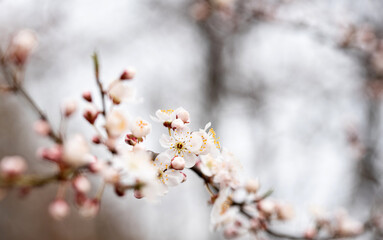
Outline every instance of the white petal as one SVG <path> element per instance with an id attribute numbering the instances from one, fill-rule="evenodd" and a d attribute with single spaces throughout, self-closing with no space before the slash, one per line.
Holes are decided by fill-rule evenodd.
<path id="1" fill-rule="evenodd" d="M 211 125 L 211 122 L 208 122 L 205 126 L 204 130 L 207 131 L 208 127 L 209 129 Z"/>
<path id="2" fill-rule="evenodd" d="M 190 168 L 194 166 L 195 165 L 198 158 L 195 154 L 191 153 L 184 153 L 185 164 L 185 168 Z"/>
<path id="3" fill-rule="evenodd" d="M 167 148 L 168 148 L 172 147 L 172 143 L 174 147 L 175 140 L 174 138 L 168 135 L 164 134 L 163 134 L 160 139 L 159 141 L 162 147 Z"/>
<path id="4" fill-rule="evenodd" d="M 160 153 L 156 158 L 154 162 L 155 166 L 162 170 L 163 170 L 169 167 L 170 166 L 172 157 L 166 152 L 162 152 L 164 153 Z"/>
<path id="5" fill-rule="evenodd" d="M 179 171 L 171 169 L 170 169 L 165 172 L 163 178 L 164 176 L 165 183 L 166 185 L 171 186 L 175 186 L 181 183 L 184 177 L 182 173 Z"/>
<path id="6" fill-rule="evenodd" d="M 194 153 L 198 154 L 199 150 L 200 150 L 203 143 L 201 136 L 197 133 L 192 133 L 190 137 L 188 138 L 187 143 L 187 149 L 193 153 Z"/>

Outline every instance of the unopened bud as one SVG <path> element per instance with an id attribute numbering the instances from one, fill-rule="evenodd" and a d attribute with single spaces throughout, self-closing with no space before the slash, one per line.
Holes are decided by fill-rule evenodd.
<path id="1" fill-rule="evenodd" d="M 89 102 L 92 102 L 92 96 L 91 92 L 87 91 L 82 94 L 83 99 Z"/>
<path id="2" fill-rule="evenodd" d="M 259 211 L 263 213 L 266 216 L 264 217 L 268 217 L 270 216 L 275 212 L 276 208 L 276 207 L 275 203 L 271 200 L 266 199 L 259 202 L 257 206 Z"/>
<path id="3" fill-rule="evenodd" d="M 44 120 L 39 120 L 35 122 L 33 127 L 35 132 L 40 135 L 43 136 L 47 136 L 51 132 L 51 128 L 48 122 Z"/>
<path id="4" fill-rule="evenodd" d="M 69 100 L 63 103 L 63 112 L 65 117 L 69 117 L 70 116 L 77 110 L 77 102 L 74 100 Z"/>
<path id="5" fill-rule="evenodd" d="M 190 115 L 189 112 L 184 109 L 183 109 L 179 110 L 179 111 L 176 116 L 178 116 L 176 117 L 180 119 L 185 123 L 189 123 L 190 119 Z"/>
<path id="6" fill-rule="evenodd" d="M 0 162 L 0 174 L 5 177 L 9 178 L 16 177 L 20 175 L 26 171 L 27 167 L 27 166 L 24 159 L 22 157 L 18 156 L 11 156 L 7 157 L 4 157 Z"/>
<path id="7" fill-rule="evenodd" d="M 246 189 L 248 193 L 256 193 L 260 187 L 260 184 L 258 179 L 251 179 L 246 182 L 245 189 Z"/>
<path id="8" fill-rule="evenodd" d="M 183 170 L 185 167 L 185 160 L 181 157 L 174 157 L 171 162 L 171 167 L 176 170 Z"/>
<path id="9" fill-rule="evenodd" d="M 91 185 L 88 179 L 84 176 L 80 175 L 75 178 L 72 183 L 73 183 L 73 187 L 74 187 L 76 191 L 83 193 L 86 193 L 90 191 Z"/>
<path id="10" fill-rule="evenodd" d="M 92 142 L 96 144 L 100 144 L 101 143 L 101 139 L 100 136 L 96 136 L 98 135 L 94 136 L 92 139 Z"/>
<path id="11" fill-rule="evenodd" d="M 90 105 L 89 107 L 85 109 L 83 116 L 89 123 L 93 125 L 95 122 L 98 116 L 99 112 L 94 105 Z"/>
<path id="12" fill-rule="evenodd" d="M 61 145 L 54 145 L 53 147 L 49 148 L 42 148 L 38 149 L 37 154 L 38 157 L 40 158 L 54 162 L 59 162 L 62 158 L 62 153 L 63 153 Z"/>
<path id="13" fill-rule="evenodd" d="M 31 30 L 25 29 L 26 30 L 22 30 L 15 35 L 11 41 L 9 48 L 8 55 L 9 58 L 15 63 L 20 65 L 24 64 L 31 53 L 36 47 L 37 45 L 37 38 L 35 33 Z"/>
<path id="14" fill-rule="evenodd" d="M 129 80 L 134 78 L 136 73 L 135 69 L 130 67 L 126 68 L 123 72 L 120 77 L 120 80 Z"/>
<path id="15" fill-rule="evenodd" d="M 144 197 L 141 191 L 139 190 L 134 190 L 134 197 L 137 197 L 135 198 L 140 199 Z"/>
<path id="16" fill-rule="evenodd" d="M 174 129 L 178 129 L 184 127 L 184 122 L 180 119 L 176 119 L 171 123 L 171 127 Z"/>
<path id="17" fill-rule="evenodd" d="M 61 220 L 66 217 L 69 213 L 70 209 L 69 206 L 66 201 L 61 199 L 58 199 L 54 201 L 49 205 L 49 212 L 52 217 L 57 220 Z"/>

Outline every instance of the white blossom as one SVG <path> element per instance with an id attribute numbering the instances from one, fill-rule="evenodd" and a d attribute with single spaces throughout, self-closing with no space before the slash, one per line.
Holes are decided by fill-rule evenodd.
<path id="1" fill-rule="evenodd" d="M 164 184 L 168 186 L 175 186 L 181 183 L 184 177 L 184 175 L 179 170 L 173 169 L 171 168 L 171 164 L 172 158 L 168 153 L 164 152 L 165 153 L 160 153 L 156 158 L 153 164 L 157 169 L 158 167 L 158 179 Z"/>
<path id="2" fill-rule="evenodd" d="M 49 212 L 52 217 L 57 220 L 61 220 L 66 217 L 69 213 L 70 209 L 68 204 L 65 200 L 59 199 L 58 199 L 54 201 L 49 205 Z"/>
<path id="3" fill-rule="evenodd" d="M 181 129 L 176 129 L 174 132 L 174 136 L 175 137 L 163 134 L 160 140 L 161 147 L 168 148 L 167 152 L 172 156 L 179 156 L 185 159 L 185 167 L 190 168 L 194 166 L 197 160 L 197 155 L 200 149 L 202 144 L 202 140 L 197 133 L 190 131 L 188 127 L 185 127 Z"/>
<path id="4" fill-rule="evenodd" d="M 26 171 L 27 167 L 25 160 L 22 157 L 18 156 L 6 156 L 8 157 L 4 157 L 0 162 L 0 174 L 6 177 L 11 177 L 18 176 Z"/>
<path id="5" fill-rule="evenodd" d="M 78 134 L 73 136 L 63 144 L 63 161 L 72 166 L 76 167 L 84 165 L 90 163 L 89 152 L 90 150 L 87 142 L 83 136 Z"/>
<path id="6" fill-rule="evenodd" d="M 133 135 L 138 138 L 142 138 L 147 136 L 151 131 L 151 124 L 148 122 L 139 117 L 135 121 L 132 125 L 131 130 Z"/>
<path id="7" fill-rule="evenodd" d="M 106 120 L 105 127 L 108 133 L 111 137 L 118 137 L 124 133 L 128 128 L 128 122 L 127 118 L 121 111 L 117 110 L 114 110 L 107 114 Z"/>
<path id="8" fill-rule="evenodd" d="M 107 91 L 110 98 L 115 104 L 119 104 L 122 102 L 131 102 L 135 100 L 136 92 L 136 91 L 133 87 L 129 86 L 119 79 L 114 81 L 109 85 L 109 87 Z"/>

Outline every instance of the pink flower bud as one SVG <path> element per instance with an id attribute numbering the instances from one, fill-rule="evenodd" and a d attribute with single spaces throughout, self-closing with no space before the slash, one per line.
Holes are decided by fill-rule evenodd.
<path id="1" fill-rule="evenodd" d="M 264 217 L 268 217 L 270 216 L 276 211 L 276 207 L 275 203 L 271 200 L 266 199 L 259 202 L 257 206 L 259 211 L 263 213 L 266 216 Z"/>
<path id="2" fill-rule="evenodd" d="M 181 157 L 174 157 L 171 162 L 171 167 L 176 170 L 183 170 L 185 166 L 185 160 Z"/>
<path id="3" fill-rule="evenodd" d="M 65 102 L 64 102 L 62 107 L 64 116 L 67 117 L 71 116 L 77 109 L 77 102 L 74 100 L 69 100 Z"/>
<path id="4" fill-rule="evenodd" d="M 90 191 L 91 185 L 88 179 L 84 176 L 80 175 L 75 178 L 72 183 L 75 190 L 81 193 L 86 193 Z"/>
<path id="5" fill-rule="evenodd" d="M 83 116 L 89 123 L 93 125 L 95 122 L 98 116 L 99 112 L 94 105 L 89 105 L 85 110 L 83 114 Z"/>
<path id="6" fill-rule="evenodd" d="M 313 228 L 311 228 L 307 229 L 304 233 L 304 238 L 311 239 L 313 239 L 317 234 L 317 230 Z"/>
<path id="7" fill-rule="evenodd" d="M 57 162 L 61 161 L 63 151 L 62 150 L 62 146 L 60 145 L 56 145 L 50 148 L 40 148 L 37 153 L 37 156 L 43 159 L 45 159 L 54 162 L 58 163 Z"/>
<path id="8" fill-rule="evenodd" d="M 259 183 L 258 179 L 251 179 L 246 182 L 245 189 L 248 191 L 246 192 L 252 193 L 256 193 L 260 187 L 260 183 Z"/>
<path id="9" fill-rule="evenodd" d="M 96 144 L 100 144 L 101 142 L 101 141 L 100 137 L 96 135 L 96 137 L 95 135 L 92 139 L 92 142 Z"/>
<path id="10" fill-rule="evenodd" d="M 2 176 L 7 177 L 16 177 L 20 175 L 26 171 L 27 167 L 27 166 L 24 159 L 22 157 L 18 156 L 11 156 L 7 157 L 4 157 L 0 162 L 0 172 Z"/>
<path id="11" fill-rule="evenodd" d="M 29 56 L 36 47 L 37 45 L 37 38 L 35 32 L 31 31 L 32 30 L 24 29 L 26 30 L 22 30 L 15 35 L 11 41 L 8 51 L 8 57 L 15 63 L 20 65 L 24 64 Z"/>
<path id="12" fill-rule="evenodd" d="M 52 202 L 49 206 L 49 212 L 52 217 L 57 220 L 60 220 L 64 218 L 68 215 L 70 210 L 69 206 L 65 200 L 61 199 L 56 199 L 56 200 Z"/>
<path id="13" fill-rule="evenodd" d="M 98 214 L 100 206 L 100 204 L 98 200 L 96 199 L 87 199 L 80 208 L 79 211 L 79 212 L 81 216 L 89 218 L 94 217 Z"/>
<path id="14" fill-rule="evenodd" d="M 184 122 L 180 119 L 176 119 L 171 123 L 171 127 L 174 129 L 178 129 L 184 127 Z"/>
<path id="15" fill-rule="evenodd" d="M 180 119 L 185 123 L 189 123 L 190 119 L 190 115 L 189 112 L 182 108 L 181 107 L 181 111 L 180 109 L 179 111 L 176 116 L 178 116 L 176 117 Z"/>
<path id="16" fill-rule="evenodd" d="M 43 120 L 39 120 L 35 122 L 33 127 L 35 132 L 40 135 L 43 136 L 47 136 L 51 132 L 51 128 L 47 121 Z"/>
<path id="17" fill-rule="evenodd" d="M 142 199 L 144 196 L 140 190 L 134 190 L 134 197 L 136 197 L 138 199 Z"/>
<path id="18" fill-rule="evenodd" d="M 87 91 L 82 94 L 83 99 L 89 102 L 92 102 L 92 96 L 91 92 Z"/>
<path id="19" fill-rule="evenodd" d="M 129 67 L 127 68 L 123 71 L 123 72 L 120 77 L 120 80 L 128 80 L 133 79 L 136 73 L 135 69 L 134 69 L 130 67 Z"/>

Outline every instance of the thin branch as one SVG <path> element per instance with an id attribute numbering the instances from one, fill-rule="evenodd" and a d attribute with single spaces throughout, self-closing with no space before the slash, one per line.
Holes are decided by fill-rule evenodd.
<path id="1" fill-rule="evenodd" d="M 106 116 L 106 109 L 105 96 L 105 92 L 103 88 L 102 81 L 101 83 L 99 71 L 100 67 L 97 53 L 95 52 L 92 57 L 94 65 L 95 76 L 97 85 L 98 86 L 101 98 L 102 106 L 102 112 L 101 110 L 102 115 Z"/>

